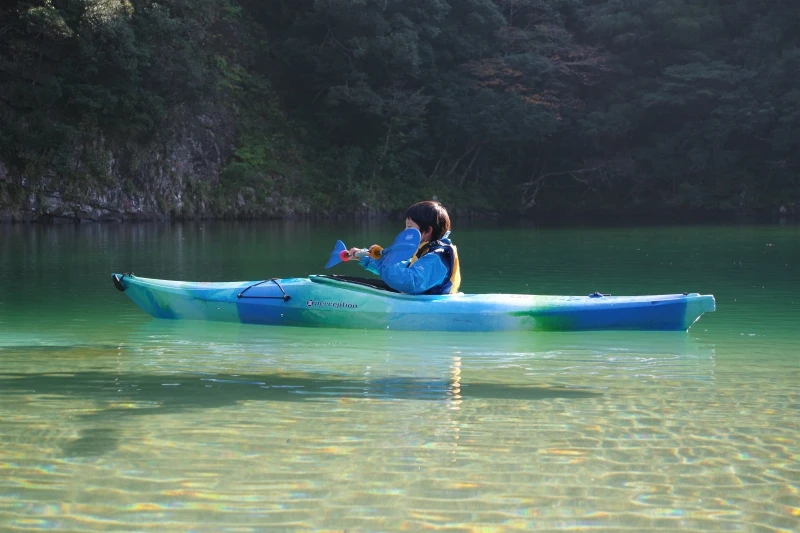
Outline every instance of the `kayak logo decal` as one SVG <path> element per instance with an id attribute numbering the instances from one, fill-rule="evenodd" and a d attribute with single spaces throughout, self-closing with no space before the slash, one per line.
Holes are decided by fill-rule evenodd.
<path id="1" fill-rule="evenodd" d="M 345 302 L 333 302 L 317 301 L 310 299 L 306 302 L 307 307 L 322 307 L 343 308 L 354 309 L 358 307 L 358 305 Z"/>

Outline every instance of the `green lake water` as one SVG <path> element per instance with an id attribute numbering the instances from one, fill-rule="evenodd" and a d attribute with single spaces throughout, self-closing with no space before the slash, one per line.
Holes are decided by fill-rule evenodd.
<path id="1" fill-rule="evenodd" d="M 265 327 L 152 320 L 112 286 L 110 272 L 132 271 L 146 277 L 203 281 L 255 280 L 320 273 L 336 238 L 351 246 L 389 243 L 404 224 L 338 222 L 150 224 L 62 226 L 0 225 L 0 531 L 449 531 L 799 531 L 800 520 L 800 225 L 553 228 L 457 221 L 453 237 L 460 250 L 464 291 L 554 294 L 645 294 L 696 292 L 715 294 L 718 311 L 704 315 L 687 333 L 418 333 Z M 357 264 L 337 265 L 336 273 L 362 274 Z"/>

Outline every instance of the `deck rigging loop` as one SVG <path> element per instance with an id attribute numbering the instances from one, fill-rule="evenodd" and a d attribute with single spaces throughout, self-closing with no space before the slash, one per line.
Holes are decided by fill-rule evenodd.
<path id="1" fill-rule="evenodd" d="M 279 282 L 277 278 L 271 278 L 271 279 L 262 281 L 254 284 L 247 287 L 238 294 L 236 298 L 272 299 L 281 299 L 285 302 L 291 299 L 291 296 L 287 294 Z M 273 282 L 280 290 L 283 296 L 246 296 L 245 293 L 252 288 L 263 284 L 268 282 Z"/>

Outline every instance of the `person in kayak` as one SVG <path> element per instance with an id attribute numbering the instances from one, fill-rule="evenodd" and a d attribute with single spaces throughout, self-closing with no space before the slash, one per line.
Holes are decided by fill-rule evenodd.
<path id="1" fill-rule="evenodd" d="M 376 274 L 393 289 L 408 294 L 454 294 L 458 292 L 461 280 L 457 250 L 449 238 L 451 224 L 447 210 L 437 201 L 423 201 L 410 206 L 406 213 L 406 228 L 416 228 L 421 234 L 420 246 L 414 256 L 401 262 L 386 263 L 383 258 L 376 260 L 366 255 L 359 263 L 367 270 Z M 353 248 L 349 252 L 354 255 L 359 249 Z"/>

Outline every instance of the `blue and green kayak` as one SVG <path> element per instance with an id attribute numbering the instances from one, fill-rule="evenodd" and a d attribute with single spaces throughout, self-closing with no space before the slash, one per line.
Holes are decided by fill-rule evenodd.
<path id="1" fill-rule="evenodd" d="M 505 331 L 660 330 L 685 331 L 705 313 L 716 310 L 714 296 L 691 293 L 645 296 L 610 296 L 596 293 L 588 296 L 565 296 L 496 294 L 411 295 L 394 292 L 379 280 L 330 275 L 313 275 L 306 278 L 271 279 L 245 282 L 191 282 L 151 279 L 128 274 L 112 274 L 113 283 L 146 312 L 156 318 L 224 321 L 252 324 L 365 329 L 385 329 L 423 331 Z"/>

